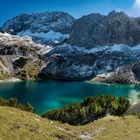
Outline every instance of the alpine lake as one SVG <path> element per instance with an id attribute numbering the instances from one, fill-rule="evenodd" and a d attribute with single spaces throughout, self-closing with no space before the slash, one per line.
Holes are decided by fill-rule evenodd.
<path id="1" fill-rule="evenodd" d="M 34 108 L 34 109 L 37 114 L 41 114 L 49 110 L 54 109 L 61 108 L 69 104 L 80 102 L 87 96 L 108 95 L 112 95 L 118 97 L 122 96 L 128 98 L 131 104 L 136 104 L 140 102 L 140 86 L 130 85 L 112 84 L 114 85 L 88 82 L 71 82 L 53 81 L 47 80 L 49 81 L 26 81 L 18 82 L 0 83 L 0 97 L 6 98 L 6 99 L 14 97 L 17 98 L 19 103 L 24 103 L 28 102 L 31 103 Z"/>

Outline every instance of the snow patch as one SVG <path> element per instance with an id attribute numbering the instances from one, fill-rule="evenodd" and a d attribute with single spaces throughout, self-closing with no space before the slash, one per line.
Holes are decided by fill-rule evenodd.
<path id="1" fill-rule="evenodd" d="M 33 33 L 29 30 L 24 31 L 20 32 L 16 35 L 21 36 L 29 36 L 34 38 L 38 38 L 43 41 L 54 42 L 52 43 L 57 44 L 63 42 L 64 40 L 69 38 L 69 34 L 63 34 L 59 32 L 56 32 L 52 30 L 46 33 L 44 32 L 37 32 Z"/>
<path id="2" fill-rule="evenodd" d="M 88 53 L 92 53 L 95 54 L 93 53 L 103 52 L 107 52 L 111 53 L 116 52 L 126 52 L 126 53 L 130 51 L 136 51 L 140 50 L 140 44 L 136 46 L 132 47 L 128 46 L 129 45 L 120 44 L 116 44 L 112 46 L 102 46 L 101 48 L 101 46 L 87 50 L 84 50 Z"/>
<path id="3" fill-rule="evenodd" d="M 11 35 L 7 33 L 0 33 L 0 45 L 3 46 L 20 46 L 21 44 L 24 45 L 24 46 L 29 48 L 33 48 L 37 49 L 39 54 L 43 54 L 48 53 L 51 49 L 52 51 L 52 46 L 46 45 L 42 45 L 38 43 L 35 43 L 32 39 L 32 38 L 28 36 L 20 37 L 15 35 Z"/>
<path id="4" fill-rule="evenodd" d="M 41 45 L 40 44 L 38 53 L 42 55 L 43 55 L 49 52 L 53 49 L 53 47 L 49 45 L 43 45 L 45 46 Z"/>
<path id="5" fill-rule="evenodd" d="M 131 50 L 135 51 L 136 49 L 136 51 L 139 50 L 140 50 L 140 44 L 138 45 L 137 45 L 131 48 Z"/>
<path id="6" fill-rule="evenodd" d="M 37 47 L 37 44 L 33 42 L 32 38 L 30 37 L 25 36 L 27 37 L 20 37 L 13 35 L 11 35 L 7 33 L 0 33 L 0 45 L 5 46 L 7 45 L 8 46 L 20 45 L 20 44 L 24 45 L 23 44 L 26 46 L 35 47 Z"/>

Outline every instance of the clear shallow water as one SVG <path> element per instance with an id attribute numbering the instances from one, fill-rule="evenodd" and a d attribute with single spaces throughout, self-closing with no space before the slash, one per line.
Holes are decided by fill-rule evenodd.
<path id="1" fill-rule="evenodd" d="M 101 94 L 108 95 L 113 95 L 118 97 L 123 96 L 129 98 L 130 102 L 133 104 L 139 103 L 140 97 L 140 88 L 139 86 L 129 85 L 119 85 L 115 84 L 115 85 L 100 84 L 84 82 L 70 82 L 50 81 L 43 81 L 39 82 L 29 81 L 25 81 L 23 82 L 5 83 L 1 83 L 0 86 L 0 97 L 8 98 L 15 97 L 17 98 L 20 103 L 30 102 L 33 106 L 35 110 L 36 113 L 40 114 L 50 109 L 60 108 L 68 104 L 74 103 L 77 102 L 81 102 L 85 96 L 90 96 L 103 95 Z"/>

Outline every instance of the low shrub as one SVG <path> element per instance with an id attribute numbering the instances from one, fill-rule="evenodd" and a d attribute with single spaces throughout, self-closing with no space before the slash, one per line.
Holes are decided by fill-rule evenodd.
<path id="1" fill-rule="evenodd" d="M 95 120 L 102 117 L 106 116 L 107 114 L 120 116 L 121 115 L 129 108 L 129 101 L 123 97 L 118 98 L 113 96 L 107 95 L 101 95 L 103 96 L 89 97 L 84 98 L 83 102 L 79 104 L 80 103 L 65 106 L 65 107 L 61 109 L 53 110 L 47 112 L 42 115 L 42 117 L 63 122 L 64 123 L 68 123 L 72 125 L 82 125 Z"/>
<path id="2" fill-rule="evenodd" d="M 8 99 L 0 98 L 0 106 L 6 106 L 18 108 L 25 111 L 32 112 L 33 112 L 33 108 L 31 104 L 29 103 L 24 104 L 20 104 L 18 103 L 16 98 L 12 98 Z"/>

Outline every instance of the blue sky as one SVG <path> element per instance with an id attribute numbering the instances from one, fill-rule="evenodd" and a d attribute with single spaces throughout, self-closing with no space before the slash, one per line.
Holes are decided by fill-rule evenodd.
<path id="1" fill-rule="evenodd" d="M 47 11 L 55 11 L 53 10 L 61 11 L 65 11 L 69 13 L 75 17 L 80 17 L 80 16 L 95 12 L 95 13 L 98 12 L 105 14 L 114 9 L 124 11 L 133 16 L 138 16 L 139 12 L 140 13 L 139 9 L 140 9 L 140 0 L 137 0 L 137 2 L 136 4 L 136 0 L 0 0 L 0 24 L 1 24 L 8 19 L 19 14 L 26 13 L 31 13 Z M 138 5 L 139 5 L 139 6 L 135 6 Z"/>

